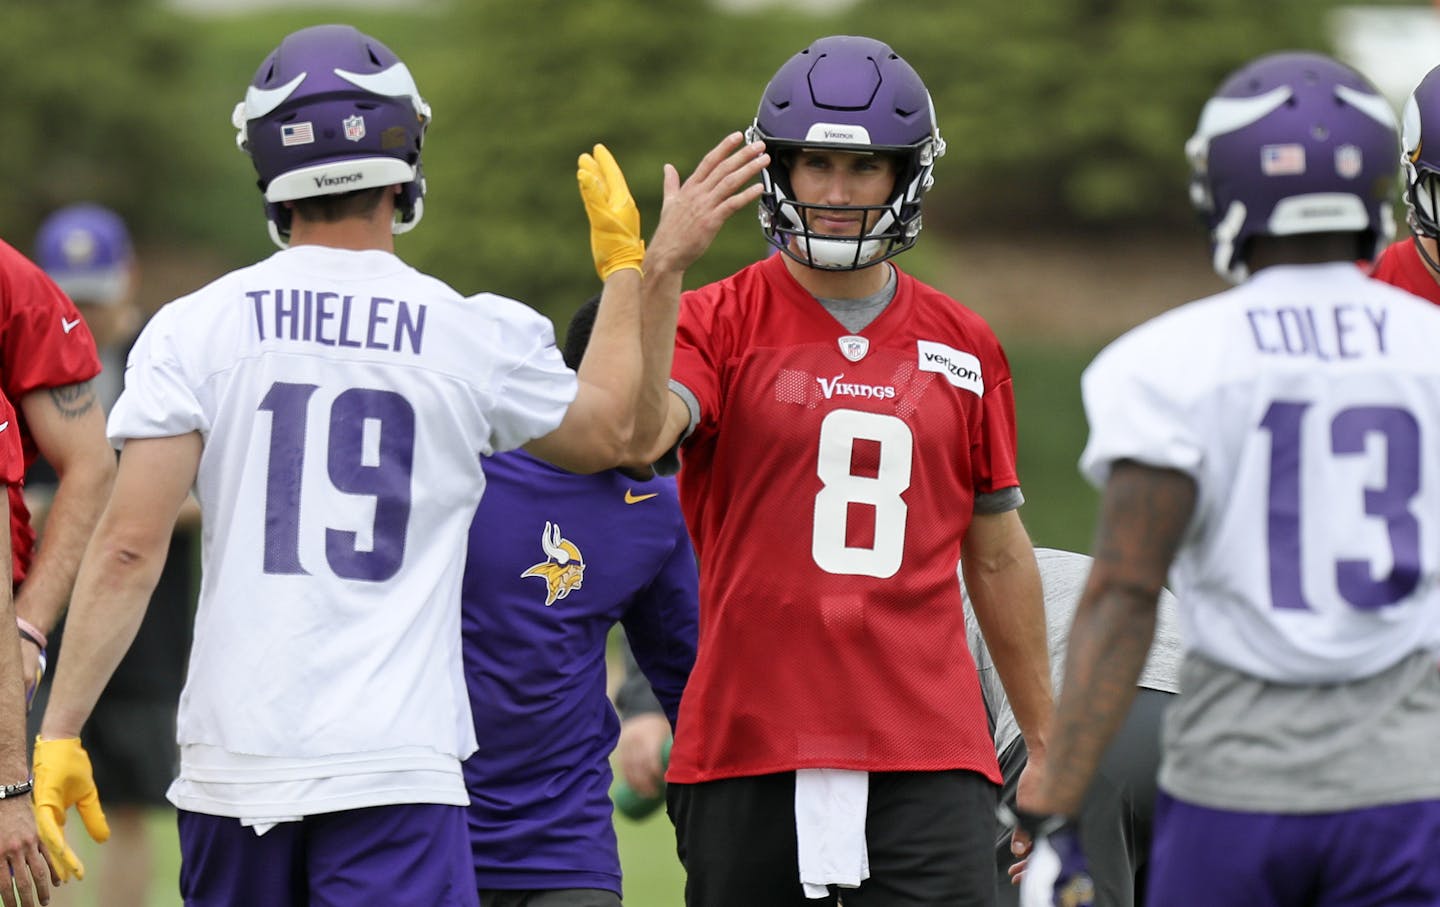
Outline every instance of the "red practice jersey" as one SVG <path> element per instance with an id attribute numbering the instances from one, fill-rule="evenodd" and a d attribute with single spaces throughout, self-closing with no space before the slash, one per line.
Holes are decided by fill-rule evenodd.
<path id="1" fill-rule="evenodd" d="M 1436 304 L 1440 304 L 1440 285 L 1421 259 L 1413 238 L 1407 238 L 1393 243 L 1386 248 L 1376 262 L 1372 275 L 1376 279 L 1383 281 Z"/>
<path id="2" fill-rule="evenodd" d="M 14 404 L 25 469 L 37 458 L 37 448 L 23 421 L 18 404 L 25 395 L 36 390 L 79 383 L 96 377 L 101 368 L 94 339 L 73 303 L 40 268 L 9 245 L 0 240 L 0 391 Z M 25 576 L 33 555 L 35 535 L 18 481 L 9 488 L 14 579 L 17 583 Z"/>
<path id="3" fill-rule="evenodd" d="M 900 271 L 895 298 L 873 323 L 853 336 L 795 281 L 777 254 L 683 298 L 673 376 L 699 399 L 701 419 L 682 449 L 681 500 L 701 565 L 701 616 L 698 659 L 684 693 L 668 777 L 682 783 L 817 767 L 878 771 L 971 769 L 1000 780 L 974 665 L 968 650 L 956 569 L 976 495 L 1019 486 L 1015 466 L 1016 431 L 1010 371 L 998 341 L 980 316 Z"/>
<path id="4" fill-rule="evenodd" d="M 0 393 L 0 482 L 14 487 L 21 483 L 24 473 L 23 457 L 19 440 L 19 430 L 14 410 L 6 397 Z"/>

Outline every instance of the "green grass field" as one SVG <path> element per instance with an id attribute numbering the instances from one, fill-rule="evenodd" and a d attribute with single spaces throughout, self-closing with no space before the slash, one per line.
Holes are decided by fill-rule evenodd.
<path id="1" fill-rule="evenodd" d="M 675 851 L 674 828 L 662 809 L 638 823 L 620 816 L 615 821 L 622 863 L 624 894 L 626 907 L 677 907 L 683 903 L 684 874 Z"/>

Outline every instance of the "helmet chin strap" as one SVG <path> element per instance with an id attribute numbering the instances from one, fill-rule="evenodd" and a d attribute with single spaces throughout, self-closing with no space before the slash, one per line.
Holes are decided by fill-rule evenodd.
<path id="1" fill-rule="evenodd" d="M 1419 234 L 1415 234 L 1412 238 L 1413 243 L 1418 253 L 1429 269 L 1433 277 L 1440 282 L 1440 264 L 1427 252 Z"/>

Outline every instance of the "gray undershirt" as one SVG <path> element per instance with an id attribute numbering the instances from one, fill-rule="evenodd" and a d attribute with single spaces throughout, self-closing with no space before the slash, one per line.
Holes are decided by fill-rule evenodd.
<path id="1" fill-rule="evenodd" d="M 1042 583 L 1053 691 L 1057 701 L 1062 684 L 1069 635 L 1075 612 L 1093 561 L 1088 555 L 1056 549 L 1036 548 L 1035 553 Z M 1020 735 L 1020 730 L 974 615 L 962 578 L 967 638 L 981 681 L 982 694 L 994 721 L 994 736 L 997 752 L 1004 752 Z M 1181 660 L 1181 646 L 1176 613 L 1177 599 L 1167 590 L 1162 590 L 1158 603 L 1156 632 L 1137 686 L 1172 693 L 1178 692 L 1178 676 Z"/>
<path id="2" fill-rule="evenodd" d="M 1164 755 L 1159 779 L 1162 789 L 1182 800 L 1209 808 L 1249 812 L 1304 813 L 1337 811 L 1440 798 L 1440 676 L 1434 652 L 1416 651 L 1385 671 L 1356 681 L 1318 685 L 1279 684 L 1243 674 L 1194 653 L 1186 654 L 1179 677 L 1183 693 L 1169 707 L 1164 724 Z"/>
<path id="3" fill-rule="evenodd" d="M 883 287 L 877 293 L 854 299 L 836 299 L 815 297 L 822 307 L 853 334 L 862 330 L 874 321 L 894 299 L 899 284 L 894 267 L 886 263 L 887 278 Z"/>

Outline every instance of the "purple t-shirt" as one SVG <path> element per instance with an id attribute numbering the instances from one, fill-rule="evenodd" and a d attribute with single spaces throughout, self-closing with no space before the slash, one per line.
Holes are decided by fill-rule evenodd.
<path id="1" fill-rule="evenodd" d="M 612 776 L 608 759 L 618 740 L 619 723 L 606 691 L 606 642 L 617 620 L 673 724 L 695 655 L 698 601 L 696 564 L 671 478 L 637 481 L 613 470 L 591 475 L 572 475 L 518 450 L 486 459 L 487 485 L 473 525 L 463 588 L 464 659 L 479 749 L 463 766 L 470 796 L 469 827 L 480 889 L 603 888 L 620 893 L 620 868 L 609 793 Z"/>

